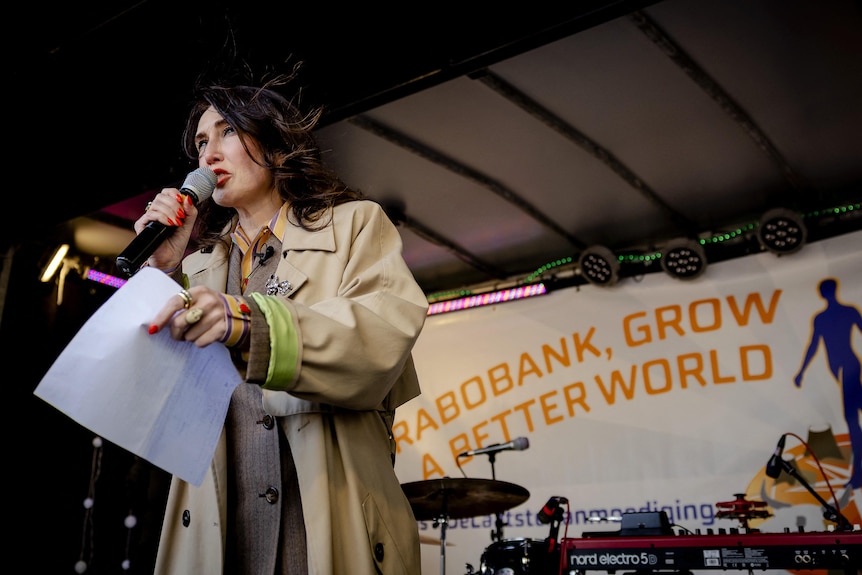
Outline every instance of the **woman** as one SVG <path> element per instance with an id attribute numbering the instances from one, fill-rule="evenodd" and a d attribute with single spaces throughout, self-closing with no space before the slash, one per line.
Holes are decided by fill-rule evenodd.
<path id="1" fill-rule="evenodd" d="M 135 225 L 138 234 L 150 220 L 177 227 L 145 263 L 173 275 L 186 288 L 170 299 L 152 322 L 150 333 L 169 328 L 172 337 L 199 345 L 226 344 L 244 381 L 234 393 L 210 472 L 199 488 L 173 477 L 157 557 L 156 573 L 418 574 L 421 570 L 417 521 L 394 473 L 395 445 L 391 430 L 396 408 L 421 393 L 410 354 L 427 314 L 427 301 L 402 258 L 399 233 L 377 203 L 364 199 L 325 168 L 312 132 L 322 113 L 304 114 L 279 92 L 290 78 L 281 77 L 259 87 L 214 85 L 201 90 L 187 121 L 184 138 L 187 153 L 218 176 L 213 196 L 196 206 L 176 189 L 162 189 Z"/>

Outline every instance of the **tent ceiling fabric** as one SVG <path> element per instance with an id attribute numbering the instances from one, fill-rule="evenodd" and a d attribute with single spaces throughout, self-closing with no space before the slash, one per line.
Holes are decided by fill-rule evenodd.
<path id="1" fill-rule="evenodd" d="M 640 3 L 598 2 L 576 13 L 526 17 L 520 30 L 508 16 L 495 28 L 493 12 L 480 22 L 459 21 L 456 35 L 420 45 L 408 45 L 410 27 L 371 25 L 332 54 L 334 37 L 322 27 L 291 50 L 320 75 L 329 66 L 336 75 L 350 62 L 363 61 L 368 81 L 354 69 L 339 82 L 331 79 L 310 93 L 332 111 L 318 134 L 327 158 L 344 179 L 384 205 L 403 233 L 406 259 L 426 293 L 522 278 L 548 263 L 578 256 L 588 245 L 603 244 L 616 251 L 648 252 L 677 237 L 694 238 L 733 231 L 776 206 L 806 212 L 861 201 L 862 189 L 862 11 L 852 0 L 666 0 Z M 141 167 L 150 158 L 163 160 L 163 169 L 141 170 L 124 182 L 115 175 L 109 190 L 84 180 L 102 177 L 88 154 L 72 168 L 61 161 L 55 164 L 84 179 L 73 184 L 91 192 L 86 201 L 58 201 L 62 218 L 106 215 L 98 209 L 118 199 L 131 199 L 131 218 L 156 188 L 182 175 L 177 134 L 185 105 L 168 96 L 151 124 L 148 112 L 129 117 L 129 110 L 157 99 L 158 74 L 128 86 L 112 122 L 94 125 L 95 135 L 115 145 L 146 130 L 146 150 L 130 145 L 125 163 Z M 176 61 L 166 67 L 167 82 L 187 74 L 188 62 Z M 85 128 L 99 111 L 93 107 L 87 120 L 64 133 Z M 370 16 L 359 13 L 352 24 L 360 31 Z M 119 158 L 110 160 L 107 174 L 118 174 Z M 402 43 L 386 43 L 387 32 Z M 857 216 L 849 226 L 861 227 Z"/>

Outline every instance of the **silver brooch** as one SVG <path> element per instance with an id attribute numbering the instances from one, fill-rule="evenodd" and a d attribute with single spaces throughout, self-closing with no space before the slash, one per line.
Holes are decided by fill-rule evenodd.
<path id="1" fill-rule="evenodd" d="M 279 281 L 278 277 L 274 274 L 272 274 L 267 281 L 265 285 L 267 295 L 275 295 L 276 293 L 280 295 L 285 295 L 290 291 L 292 286 L 289 280 Z"/>

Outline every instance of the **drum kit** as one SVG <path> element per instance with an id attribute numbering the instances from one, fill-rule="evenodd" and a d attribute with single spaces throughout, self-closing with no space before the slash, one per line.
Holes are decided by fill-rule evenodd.
<path id="1" fill-rule="evenodd" d="M 528 490 L 515 484 L 493 479 L 461 478 L 445 478 L 402 484 L 402 488 L 409 501 L 417 520 L 433 521 L 434 527 L 440 527 L 440 574 L 446 575 L 445 558 L 447 543 L 446 538 L 447 524 L 451 520 L 496 514 L 499 522 L 500 514 L 526 501 L 530 495 Z M 500 539 L 487 548 L 482 555 L 480 571 L 474 572 L 483 575 L 540 575 L 559 573 L 559 550 L 552 537 L 549 541 L 520 538 L 503 540 L 499 531 Z M 426 538 L 422 543 L 431 543 L 432 539 Z M 467 575 L 474 573 L 471 566 Z"/>

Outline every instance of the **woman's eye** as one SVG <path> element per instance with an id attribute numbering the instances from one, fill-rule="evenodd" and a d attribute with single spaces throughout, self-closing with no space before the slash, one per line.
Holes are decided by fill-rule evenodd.
<path id="1" fill-rule="evenodd" d="M 207 142 L 206 140 L 201 140 L 197 142 L 196 146 L 199 151 L 203 149 L 205 146 Z"/>
<path id="2" fill-rule="evenodd" d="M 234 133 L 235 131 L 231 126 L 227 126 L 224 128 L 223 135 L 226 135 Z"/>

